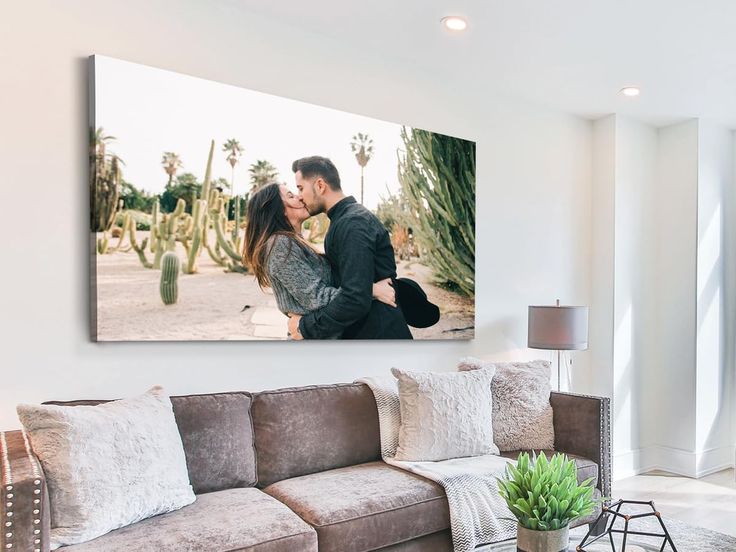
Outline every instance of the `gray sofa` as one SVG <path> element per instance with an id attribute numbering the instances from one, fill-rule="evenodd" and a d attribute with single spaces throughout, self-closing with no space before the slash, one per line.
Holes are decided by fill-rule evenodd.
<path id="1" fill-rule="evenodd" d="M 285 389 L 255 393 L 241 392 L 171 397 L 184 446 L 191 483 L 198 496 L 195 503 L 180 510 L 145 520 L 82 544 L 60 548 L 66 552 L 178 551 L 329 552 L 451 552 L 448 503 L 441 485 L 383 463 L 380 458 L 377 408 L 371 391 L 362 384 L 339 384 Z M 3 550 L 47 551 L 50 525 L 48 492 L 42 470 L 21 431 L 3 433 L 3 492 L 13 497 L 2 501 L 2 519 L 12 523 L 3 527 Z M 555 448 L 575 458 L 580 481 L 593 475 L 603 496 L 610 496 L 609 399 L 553 392 L 550 400 L 554 410 Z M 102 401 L 75 401 L 55 404 L 98 404 Z M 578 523 L 593 521 L 595 515 Z M 517 452 L 503 453 L 514 458 Z"/>

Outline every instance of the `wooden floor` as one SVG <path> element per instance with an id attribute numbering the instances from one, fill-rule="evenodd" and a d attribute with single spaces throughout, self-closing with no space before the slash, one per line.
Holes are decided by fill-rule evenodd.
<path id="1" fill-rule="evenodd" d="M 652 472 L 613 482 L 612 499 L 653 500 L 657 508 L 664 516 L 680 520 L 692 525 L 704 527 L 736 537 L 736 483 L 734 469 L 729 469 L 698 479 L 693 479 L 662 472 Z"/>

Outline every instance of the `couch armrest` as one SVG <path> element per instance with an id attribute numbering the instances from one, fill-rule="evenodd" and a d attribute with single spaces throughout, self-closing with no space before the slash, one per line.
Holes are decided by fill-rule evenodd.
<path id="1" fill-rule="evenodd" d="M 32 451 L 26 434 L 22 431 L 0 432 L 0 479 L 2 483 L 0 508 L 2 528 L 1 538 L 2 552 L 45 552 L 49 551 L 50 519 L 49 499 L 44 475 L 39 461 Z"/>
<path id="2" fill-rule="evenodd" d="M 555 450 L 583 456 L 596 462 L 599 467 L 599 479 L 597 487 L 607 499 L 606 504 L 610 503 L 611 489 L 611 441 L 610 418 L 610 399 L 606 398 L 568 393 L 552 392 L 550 398 L 554 418 Z"/>

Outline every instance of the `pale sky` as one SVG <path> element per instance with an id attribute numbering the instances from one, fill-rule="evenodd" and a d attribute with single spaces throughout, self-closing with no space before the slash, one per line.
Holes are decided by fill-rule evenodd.
<path id="1" fill-rule="evenodd" d="M 184 165 L 179 173 L 190 172 L 203 181 L 210 141 L 215 139 L 215 154 L 213 162 L 213 177 L 231 178 L 231 168 L 221 147 L 228 138 L 236 138 L 245 149 L 235 171 L 235 192 L 241 194 L 249 189 L 249 166 L 260 158 L 270 161 L 279 171 L 279 179 L 295 190 L 291 162 L 299 157 L 317 155 L 329 157 L 337 166 L 345 193 L 360 198 L 360 169 L 350 148 L 351 137 L 359 132 L 368 133 L 374 142 L 374 156 L 365 168 L 365 206 L 374 210 L 381 196 L 387 196 L 386 186 L 393 192 L 399 189 L 397 178 L 397 148 L 401 148 L 400 125 L 163 70 L 96 55 L 95 93 L 96 125 L 117 138 L 108 148 L 124 159 L 123 178 L 137 187 L 152 193 L 162 193 L 168 178 L 161 165 L 162 153 L 167 150 L 178 153 Z"/>

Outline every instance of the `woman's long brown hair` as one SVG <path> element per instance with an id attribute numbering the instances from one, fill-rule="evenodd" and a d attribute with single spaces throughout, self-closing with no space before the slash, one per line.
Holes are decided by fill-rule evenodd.
<path id="1" fill-rule="evenodd" d="M 246 213 L 246 225 L 243 252 L 243 263 L 251 268 L 261 288 L 270 287 L 270 281 L 267 270 L 267 261 L 270 248 L 269 239 L 273 236 L 280 234 L 291 238 L 291 242 L 308 251 L 315 251 L 304 242 L 300 234 L 294 231 L 285 214 L 285 206 L 281 196 L 280 185 L 276 183 L 271 183 L 258 190 L 248 201 Z"/>

